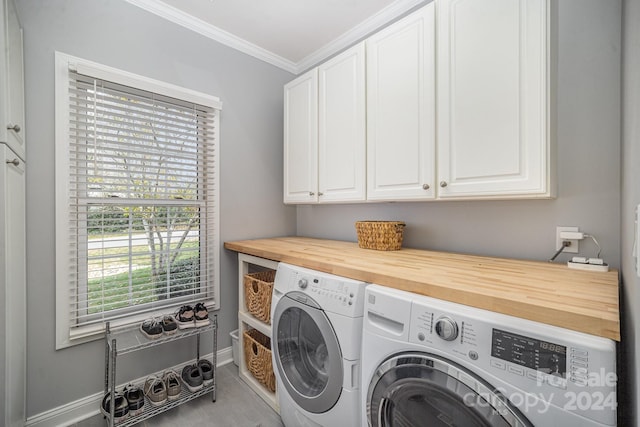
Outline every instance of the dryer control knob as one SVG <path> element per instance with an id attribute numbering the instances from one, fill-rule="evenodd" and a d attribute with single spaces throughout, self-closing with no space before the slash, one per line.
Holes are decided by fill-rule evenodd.
<path id="1" fill-rule="evenodd" d="M 438 336 L 443 339 L 447 341 L 452 341 L 456 339 L 458 335 L 458 327 L 455 321 L 448 317 L 440 317 L 436 322 L 435 326 L 435 330 Z"/>
<path id="2" fill-rule="evenodd" d="M 301 289 L 305 289 L 308 285 L 308 280 L 303 278 L 298 281 L 298 285 Z"/>

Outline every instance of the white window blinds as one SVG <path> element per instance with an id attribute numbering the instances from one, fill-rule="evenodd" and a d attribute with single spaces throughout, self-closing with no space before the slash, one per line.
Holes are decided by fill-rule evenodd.
<path id="1" fill-rule="evenodd" d="M 68 75 L 68 145 L 67 230 L 68 252 L 67 301 L 69 336 L 81 336 L 103 322 L 197 301 L 215 301 L 216 239 L 217 210 L 216 201 L 217 109 L 82 74 L 69 70 Z"/>

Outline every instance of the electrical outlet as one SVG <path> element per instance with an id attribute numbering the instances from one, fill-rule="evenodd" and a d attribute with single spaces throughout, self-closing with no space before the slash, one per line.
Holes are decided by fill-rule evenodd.
<path id="1" fill-rule="evenodd" d="M 562 246 L 563 241 L 569 241 L 570 245 L 565 248 L 563 252 L 568 253 L 579 253 L 579 244 L 577 239 L 560 239 L 560 233 L 564 231 L 579 232 L 579 227 L 571 226 L 556 226 L 556 250 L 559 250 Z"/>

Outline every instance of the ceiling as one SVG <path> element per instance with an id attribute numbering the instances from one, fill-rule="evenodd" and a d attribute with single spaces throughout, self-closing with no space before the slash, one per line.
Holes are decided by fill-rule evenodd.
<path id="1" fill-rule="evenodd" d="M 426 0 L 139 0 L 125 0 L 130 3 L 217 41 L 296 74 L 305 70 L 345 48 L 418 5 Z"/>

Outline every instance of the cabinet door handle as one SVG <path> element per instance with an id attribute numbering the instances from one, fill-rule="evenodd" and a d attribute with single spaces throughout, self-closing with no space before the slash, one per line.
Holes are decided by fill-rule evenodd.
<path id="1" fill-rule="evenodd" d="M 319 196 L 323 196 L 323 192 L 319 192 L 318 194 Z"/>
<path id="2" fill-rule="evenodd" d="M 309 194 L 309 196 L 314 196 L 315 194 L 315 193 L 310 191 Z"/>
<path id="3" fill-rule="evenodd" d="M 430 187 L 429 184 L 423 184 L 422 187 L 424 190 L 429 190 Z"/>
<path id="4" fill-rule="evenodd" d="M 440 187 L 444 188 L 448 185 L 446 181 L 441 181 L 440 183 Z"/>
<path id="5" fill-rule="evenodd" d="M 20 162 L 18 158 L 14 158 L 13 160 L 6 160 L 6 161 L 7 164 L 11 164 L 17 167 L 18 166 L 20 165 Z"/>
<path id="6" fill-rule="evenodd" d="M 20 132 L 21 128 L 18 124 L 13 124 L 15 125 L 9 124 L 8 123 L 7 128 L 8 130 L 12 130 L 17 133 Z"/>

